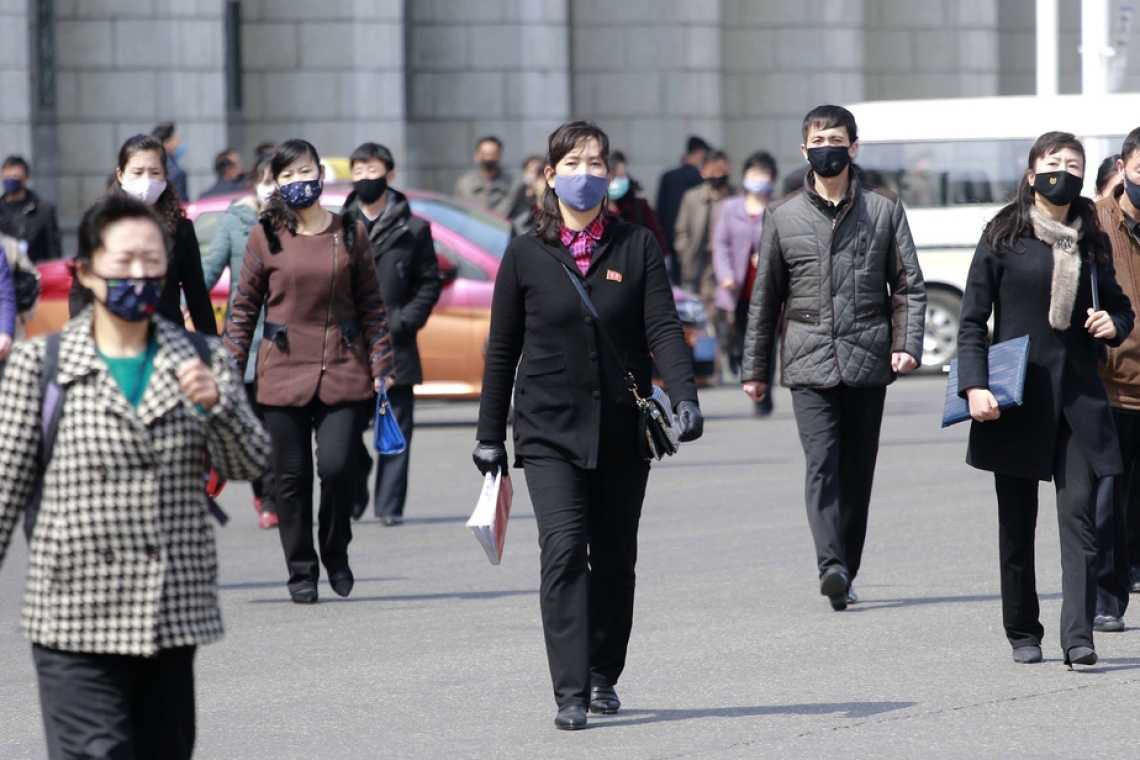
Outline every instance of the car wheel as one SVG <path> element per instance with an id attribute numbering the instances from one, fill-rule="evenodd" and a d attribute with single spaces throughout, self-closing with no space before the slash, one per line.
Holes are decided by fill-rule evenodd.
<path id="1" fill-rule="evenodd" d="M 957 342 L 961 309 L 961 297 L 955 293 L 942 290 L 933 290 L 927 292 L 927 305 L 923 351 L 920 371 L 932 373 L 941 372 L 943 367 L 949 364 L 957 355 Z"/>

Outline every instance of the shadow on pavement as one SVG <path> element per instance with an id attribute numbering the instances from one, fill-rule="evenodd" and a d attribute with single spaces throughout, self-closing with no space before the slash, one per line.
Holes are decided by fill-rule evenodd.
<path id="1" fill-rule="evenodd" d="M 992 602 L 1001 600 L 1000 595 L 970 595 L 968 596 L 953 596 L 899 599 L 863 599 L 858 604 L 847 607 L 846 612 L 856 612 L 900 608 L 930 604 Z M 1039 600 L 1052 600 L 1061 598 L 1061 593 L 1039 594 Z"/>
<path id="2" fill-rule="evenodd" d="M 404 518 L 403 526 L 426 525 L 456 523 L 466 523 L 470 516 L 449 516 L 414 518 Z M 358 525 L 379 524 L 380 518 L 371 517 L 372 518 L 365 517 L 353 524 Z M 510 520 L 528 519 L 534 520 L 534 514 L 524 513 L 515 514 L 513 511 L 510 516 Z"/>
<path id="3" fill-rule="evenodd" d="M 278 580 L 274 581 L 238 583 L 218 584 L 218 590 L 235 590 L 268 588 L 280 588 L 284 589 L 286 586 L 286 580 Z M 355 583 L 370 582 L 389 582 L 407 580 L 407 578 L 401 577 L 394 577 L 378 578 L 356 578 Z"/>
<path id="4" fill-rule="evenodd" d="M 1109 673 L 1117 671 L 1140 669 L 1140 658 L 1133 657 L 1131 658 L 1101 658 L 1096 666 L 1076 669 L 1073 672 L 1082 673 L 1094 674 L 1101 673 Z"/>
<path id="5" fill-rule="evenodd" d="M 785 458 L 777 459 L 749 458 L 734 460 L 693 461 L 685 460 L 664 460 L 659 464 L 655 463 L 654 467 L 666 467 L 670 468 L 683 467 L 712 467 L 735 466 L 778 465 L 787 464 L 789 460 Z"/>
<path id="6" fill-rule="evenodd" d="M 688 720 L 704 718 L 733 718 L 775 715 L 826 715 L 839 712 L 844 719 L 863 718 L 915 706 L 917 702 L 849 702 L 845 703 L 831 703 L 775 705 L 678 710 L 622 710 L 615 719 L 603 718 L 590 721 L 590 727 L 621 726 Z"/>
<path id="7" fill-rule="evenodd" d="M 350 603 L 385 602 L 429 601 L 448 600 L 485 600 L 539 594 L 538 588 L 531 590 L 512 590 L 498 591 L 442 593 L 352 597 L 341 599 L 328 592 L 323 592 L 321 598 L 324 603 L 328 601 Z M 251 599 L 248 603 L 257 604 L 270 604 L 293 603 L 287 595 L 282 598 L 262 599 Z"/>

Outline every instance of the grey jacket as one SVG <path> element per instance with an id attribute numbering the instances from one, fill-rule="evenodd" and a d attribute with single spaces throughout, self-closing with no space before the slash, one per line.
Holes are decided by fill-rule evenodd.
<path id="1" fill-rule="evenodd" d="M 230 271 L 230 292 L 227 308 L 227 315 L 232 306 L 239 279 L 247 241 L 251 230 L 259 222 L 255 199 L 251 197 L 235 200 L 226 210 L 208 250 L 202 260 L 203 272 L 207 290 L 212 290 L 227 267 Z M 251 355 L 256 355 L 262 339 L 265 317 L 263 309 L 251 340 Z M 256 363 L 248 363 L 244 378 L 246 385 L 255 382 Z"/>
<path id="2" fill-rule="evenodd" d="M 842 383 L 853 386 L 880 386 L 892 383 L 891 353 L 904 351 L 919 361 L 922 355 L 926 301 L 924 282 L 902 203 L 890 190 L 853 181 L 844 200 L 836 207 L 814 191 L 814 174 L 809 172 L 801 189 L 769 205 L 765 212 L 759 265 L 749 311 L 742 380 L 765 381 L 778 322 L 784 316 L 782 379 L 786 387 L 830 388 Z"/>

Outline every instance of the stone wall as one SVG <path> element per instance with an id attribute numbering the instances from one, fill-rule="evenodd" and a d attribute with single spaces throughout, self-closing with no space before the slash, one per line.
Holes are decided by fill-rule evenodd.
<path id="1" fill-rule="evenodd" d="M 5 156 L 12 154 L 22 155 L 33 163 L 31 122 L 32 94 L 30 90 L 31 78 L 30 64 L 31 60 L 32 35 L 27 11 L 29 4 L 26 0 L 0 0 L 0 152 Z"/>
<path id="2" fill-rule="evenodd" d="M 504 142 L 503 166 L 515 175 L 526 155 L 543 152 L 547 134 L 570 117 L 570 59 L 568 29 L 568 0 L 414 0 L 408 21 L 409 159 L 419 186 L 449 193 L 459 175 L 473 168 L 474 141 L 485 135 L 494 135 Z"/>
<path id="3" fill-rule="evenodd" d="M 242 0 L 243 109 L 243 155 L 250 156 L 255 145 L 264 141 L 278 142 L 297 137 L 311 141 L 324 157 L 347 157 L 356 146 L 368 140 L 388 145 L 402 170 L 405 153 L 405 114 L 403 1 L 394 0 Z"/>
<path id="4" fill-rule="evenodd" d="M 140 132 L 149 134 L 158 122 L 174 121 L 188 149 L 181 163 L 188 175 L 191 197 L 213 183 L 213 156 L 226 142 L 222 40 L 222 4 L 213 0 L 106 0 L 97 3 L 80 0 L 55 0 L 56 119 L 60 173 L 58 202 L 62 216 L 77 217 L 85 206 L 105 191 L 108 178 L 115 168 L 118 149 L 127 138 Z"/>

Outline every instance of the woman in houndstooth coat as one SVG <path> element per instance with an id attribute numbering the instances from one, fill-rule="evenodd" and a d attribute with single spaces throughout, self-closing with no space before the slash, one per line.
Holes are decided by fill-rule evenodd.
<path id="1" fill-rule="evenodd" d="M 190 758 L 194 739 L 193 659 L 196 648 L 223 635 L 216 585 L 216 549 L 203 483 L 203 457 L 207 452 L 222 477 L 247 480 L 261 473 L 268 456 L 269 440 L 250 408 L 238 372 L 227 352 L 211 339 L 211 363 L 206 365 L 181 327 L 153 314 L 168 262 L 162 230 L 151 209 L 136 200 L 112 195 L 89 208 L 80 226 L 76 276 L 94 295 L 96 302 L 63 327 L 55 381 L 63 396 L 55 445 L 42 479 L 42 500 L 30 541 L 30 561 L 21 625 L 32 642 L 50 758 L 121 757 Z M 22 512 L 36 489 L 38 453 L 42 438 L 42 377 L 47 343 L 41 339 L 15 347 L 0 386 L 0 561 Z"/>

